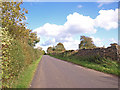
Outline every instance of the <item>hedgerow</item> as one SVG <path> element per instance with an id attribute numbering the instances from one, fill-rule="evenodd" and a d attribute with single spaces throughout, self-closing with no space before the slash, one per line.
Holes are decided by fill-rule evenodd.
<path id="1" fill-rule="evenodd" d="M 2 34 L 2 71 L 3 69 L 2 74 L 2 87 L 5 88 L 10 88 L 12 84 L 13 82 L 14 84 L 15 79 L 19 77 L 20 72 L 24 70 L 24 68 L 25 68 L 30 65 L 33 61 L 38 59 L 40 57 L 40 53 L 42 54 L 40 50 L 36 49 L 35 49 L 29 45 L 29 44 L 18 39 L 16 39 L 12 38 L 12 37 L 6 29 L 7 28 L 4 28 L 1 30 Z"/>
<path id="2" fill-rule="evenodd" d="M 16 79 L 19 78 L 21 72 L 30 65 L 33 61 L 38 59 L 42 53 L 43 51 L 39 49 L 34 49 L 35 44 L 39 42 L 40 40 L 41 39 L 37 37 L 37 33 L 33 32 L 32 31 L 32 30 L 26 28 L 26 22 L 25 22 L 26 18 L 25 14 L 28 14 L 28 10 L 24 9 L 26 8 L 21 8 L 20 5 L 24 3 L 22 2 L 13 2 L 9 1 L 11 2 L 2 2 L 0 6 L 1 10 L 1 22 L 0 33 L 0 37 L 2 38 L 1 42 L 2 46 L 2 88 L 10 88 Z M 25 23 L 23 23 L 24 21 Z"/>

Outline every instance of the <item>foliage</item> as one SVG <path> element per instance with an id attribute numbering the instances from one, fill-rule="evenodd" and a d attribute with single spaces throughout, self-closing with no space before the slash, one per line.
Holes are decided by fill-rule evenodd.
<path id="1" fill-rule="evenodd" d="M 56 53 L 60 53 L 64 51 L 65 51 L 64 45 L 62 43 L 58 43 L 54 48 L 54 46 L 52 47 L 48 47 L 47 50 L 47 54 Z"/>
<path id="2" fill-rule="evenodd" d="M 9 46 L 11 45 L 11 41 L 13 41 L 13 39 L 9 34 L 9 33 L 6 28 L 0 28 L 1 29 L 0 32 L 2 35 L 2 71 L 3 69 L 2 75 L 3 83 L 2 84 L 7 86 L 5 87 L 8 87 L 7 83 L 9 82 L 7 82 L 10 77 L 9 70 L 12 68 L 9 68 L 9 64 L 11 61 L 9 55 Z M 11 76 L 11 78 L 12 78 L 12 77 Z"/>
<path id="3" fill-rule="evenodd" d="M 55 47 L 55 51 L 64 51 L 65 49 L 63 44 L 62 43 L 58 43 Z"/>
<path id="4" fill-rule="evenodd" d="M 28 39 L 28 44 L 31 46 L 36 46 L 34 45 L 40 41 L 40 38 L 37 38 L 37 34 L 35 32 L 33 33 L 34 32 L 30 33 L 29 40 Z"/>
<path id="5" fill-rule="evenodd" d="M 43 55 L 46 55 L 45 51 L 43 50 L 41 51 Z"/>
<path id="6" fill-rule="evenodd" d="M 7 88 L 11 87 L 11 86 L 14 82 L 17 77 L 18 79 L 20 75 L 19 74 L 24 71 L 24 69 L 30 65 L 31 63 L 39 58 L 39 56 L 43 54 L 43 51 L 39 50 L 40 49 L 35 49 L 33 48 L 37 42 L 38 43 L 41 40 L 38 38 L 36 33 L 31 31 L 30 29 L 26 29 L 26 23 L 24 23 L 25 18 L 25 13 L 28 13 L 28 11 L 23 8 L 22 11 L 20 5 L 23 3 L 21 2 L 2 2 L 2 5 L 0 6 L 2 9 L 2 17 L 1 19 L 2 23 L 2 27 L 0 27 L 1 30 L 0 31 L 2 38 L 2 86 L 3 88 Z"/>
<path id="7" fill-rule="evenodd" d="M 3 28 L 6 27 L 8 28 L 9 26 L 14 25 L 18 25 L 19 24 L 21 26 L 26 24 L 22 23 L 21 24 L 22 20 L 26 20 L 25 13 L 28 13 L 27 9 L 26 11 L 24 7 L 21 11 L 21 9 L 20 4 L 21 6 L 22 2 L 2 2 L 1 9 L 2 7 L 2 19 L 1 17 L 2 22 L 2 26 Z"/>
<path id="8" fill-rule="evenodd" d="M 93 44 L 92 38 L 84 36 L 81 36 L 80 40 L 81 40 L 79 47 L 80 49 L 84 49 L 83 48 L 85 49 L 89 49 L 97 47 Z"/>
<path id="9" fill-rule="evenodd" d="M 28 11 L 23 8 L 23 10 L 21 10 L 20 4 L 21 6 L 22 2 L 2 2 L 2 5 L 0 6 L 2 10 L 1 16 L 2 16 L 1 20 L 2 24 L 2 28 L 6 28 L 4 27 L 8 28 L 8 30 L 12 35 L 13 36 L 17 37 L 20 36 L 25 36 L 26 32 L 25 34 L 26 31 L 25 30 L 25 24 L 27 24 L 22 22 L 25 20 L 26 20 L 25 13 L 28 13 Z"/>
<path id="10" fill-rule="evenodd" d="M 2 24 L 2 28 L 9 28 L 7 29 L 12 36 L 12 37 L 16 39 L 17 38 L 23 40 L 25 42 L 29 42 L 27 43 L 31 46 L 36 46 L 34 45 L 40 41 L 40 38 L 37 38 L 37 34 L 35 32 L 31 32 L 33 31 L 29 29 L 26 29 L 26 25 L 27 23 L 25 22 L 26 18 L 25 14 L 28 14 L 28 10 L 24 9 L 26 8 L 21 9 L 20 5 L 24 2 L 2 2 L 2 5 L 0 7 L 2 8 L 2 12 L 1 16 L 2 16 L 1 20 Z"/>
<path id="11" fill-rule="evenodd" d="M 12 84 L 12 88 L 29 88 L 30 85 L 32 81 L 32 79 L 35 73 L 35 71 L 42 57 L 41 55 L 40 58 L 37 60 L 31 63 L 33 64 L 29 65 L 27 68 L 26 67 L 24 71 L 20 73 L 20 77 L 15 80 L 15 83 Z"/>
<path id="12" fill-rule="evenodd" d="M 29 66 L 33 61 L 38 59 L 40 57 L 38 56 L 43 54 L 40 50 L 36 49 L 35 49 L 32 47 L 27 43 L 23 43 L 23 41 L 17 39 L 13 39 L 10 35 L 8 31 L 4 29 L 2 29 L 2 37 L 3 35 L 2 42 L 2 53 L 3 53 L 2 57 L 3 61 L 1 62 L 3 62 L 2 67 L 3 72 L 2 77 L 2 84 L 4 88 L 6 87 L 10 87 L 12 83 L 15 83 L 13 82 L 14 78 L 16 78 L 18 76 L 21 71 L 23 71 L 25 67 Z"/>
<path id="13" fill-rule="evenodd" d="M 53 48 L 52 47 L 48 47 L 47 50 L 48 55 L 49 54 L 53 52 Z"/>

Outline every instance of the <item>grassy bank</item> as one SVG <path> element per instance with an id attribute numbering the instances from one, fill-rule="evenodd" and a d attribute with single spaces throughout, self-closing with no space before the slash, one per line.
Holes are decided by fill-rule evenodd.
<path id="1" fill-rule="evenodd" d="M 34 75 L 37 68 L 38 64 L 40 61 L 42 57 L 42 56 L 41 54 L 40 58 L 32 63 L 31 62 L 31 66 L 30 64 L 23 72 L 22 71 L 18 79 L 14 81 L 16 82 L 12 84 L 12 88 L 29 88 L 29 87 Z"/>
<path id="2" fill-rule="evenodd" d="M 114 61 L 103 58 L 96 56 L 89 57 L 91 56 L 87 57 L 76 56 L 72 55 L 70 56 L 56 55 L 50 55 L 50 56 L 66 61 L 71 62 L 75 64 L 79 65 L 92 69 L 106 73 L 113 74 L 113 75 L 117 75 L 118 76 L 120 72 L 118 69 L 118 65 L 117 61 Z"/>

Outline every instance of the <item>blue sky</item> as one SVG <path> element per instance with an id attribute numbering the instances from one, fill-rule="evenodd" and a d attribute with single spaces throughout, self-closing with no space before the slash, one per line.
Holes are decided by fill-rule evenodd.
<path id="1" fill-rule="evenodd" d="M 83 35 L 88 36 L 92 38 L 96 46 L 100 47 L 104 45 L 105 45 L 105 47 L 109 46 L 110 43 L 113 43 L 118 41 L 118 37 L 117 18 L 117 12 L 118 4 L 117 2 L 113 2 L 109 3 L 110 2 L 105 3 L 91 2 L 24 2 L 21 6 L 22 8 L 26 8 L 28 10 L 28 14 L 26 14 L 27 18 L 26 22 L 28 22 L 28 23 L 27 27 L 38 33 L 38 37 L 40 37 L 40 43 L 37 44 L 36 47 L 41 47 L 45 50 L 46 50 L 48 46 L 55 46 L 58 42 L 62 42 L 64 45 L 66 49 L 78 49 L 78 45 L 80 42 L 80 36 Z"/>

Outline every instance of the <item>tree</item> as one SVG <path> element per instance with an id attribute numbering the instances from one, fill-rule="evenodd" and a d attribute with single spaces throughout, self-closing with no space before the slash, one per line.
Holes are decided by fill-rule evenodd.
<path id="1" fill-rule="evenodd" d="M 2 13 L 1 17 L 2 15 L 1 21 L 2 19 L 2 25 L 3 29 L 5 27 L 7 27 L 11 25 L 17 25 L 18 24 L 22 26 L 23 25 L 25 24 L 20 22 L 23 20 L 26 20 L 25 13 L 28 13 L 28 10 L 24 10 L 26 9 L 24 8 L 21 10 L 20 4 L 21 6 L 22 2 L 2 2 L 2 5 L 0 6 L 2 10 L 2 11 L 1 15 Z M 24 11 L 26 12 L 23 12 Z"/>
<path id="2" fill-rule="evenodd" d="M 37 33 L 33 32 L 31 34 L 30 32 L 28 43 L 30 46 L 36 46 L 34 45 L 40 41 L 40 38 L 37 38 Z"/>
<path id="3" fill-rule="evenodd" d="M 14 38 L 21 37 L 19 38 L 23 37 L 23 39 L 26 34 L 26 32 L 29 32 L 29 30 L 26 30 L 25 25 L 27 24 L 22 22 L 25 20 L 26 20 L 25 13 L 27 14 L 28 12 L 29 11 L 24 9 L 26 8 L 24 8 L 21 10 L 20 4 L 21 6 L 22 2 L 2 2 L 2 5 L 0 7 L 2 10 L 1 16 L 2 16 L 0 19 L 2 24 L 2 28 L 7 28 L 7 29 L 12 36 L 14 36 Z"/>
<path id="4" fill-rule="evenodd" d="M 2 37 L 1 41 L 2 47 L 1 46 L 2 52 L 2 58 L 1 56 L 2 62 L 2 88 L 11 88 L 13 85 L 15 79 L 20 73 L 20 71 L 24 71 L 24 68 L 31 64 L 34 61 L 32 60 L 38 59 L 40 54 L 44 54 L 44 51 L 38 49 L 34 49 L 34 48 L 29 46 L 29 45 L 33 46 L 38 42 L 40 41 L 38 37 L 37 39 L 37 34 L 33 32 L 32 33 L 30 29 L 26 29 L 25 23 L 23 22 L 25 19 L 26 18 L 24 14 L 27 13 L 29 12 L 23 8 L 23 10 L 21 10 L 20 5 L 23 2 L 2 2 L 2 5 L 0 5 L 0 10 L 2 11 L 0 21 L 1 19 L 2 25 L 0 27 L 0 37 Z M 25 10 L 25 13 L 24 12 Z"/>
<path id="5" fill-rule="evenodd" d="M 48 55 L 49 54 L 52 53 L 53 49 L 52 47 L 48 47 L 47 50 Z"/>
<path id="6" fill-rule="evenodd" d="M 96 47 L 93 42 L 92 39 L 92 38 L 84 36 L 81 36 L 80 40 L 81 40 L 80 44 L 79 45 L 79 49 L 84 49 L 82 48 L 88 49 L 95 48 Z"/>
<path id="7" fill-rule="evenodd" d="M 55 47 L 55 51 L 64 51 L 65 49 L 63 44 L 62 43 L 58 43 Z"/>
<path id="8" fill-rule="evenodd" d="M 52 47 L 53 51 L 55 51 L 55 46 Z"/>
<path id="9" fill-rule="evenodd" d="M 45 55 L 46 55 L 45 51 L 43 50 L 42 49 L 42 54 Z"/>
<path id="10" fill-rule="evenodd" d="M 28 14 L 28 10 L 24 9 L 26 8 L 21 9 L 20 5 L 24 2 L 2 2 L 2 5 L 0 6 L 2 10 L 1 16 L 3 17 L 1 19 L 0 17 L 2 24 L 2 28 L 7 28 L 7 29 L 14 39 L 21 39 L 22 42 L 26 42 L 31 46 L 36 46 L 34 45 L 40 41 L 40 38 L 37 38 L 37 34 L 33 32 L 30 32 L 33 30 L 27 29 L 26 28 L 26 24 L 28 24 L 24 21 L 26 20 L 25 14 Z"/>

